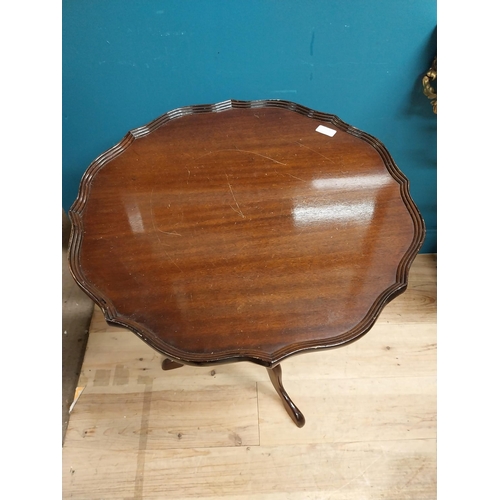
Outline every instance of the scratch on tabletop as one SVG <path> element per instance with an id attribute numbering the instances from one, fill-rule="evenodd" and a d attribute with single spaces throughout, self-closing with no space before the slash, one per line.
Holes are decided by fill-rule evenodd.
<path id="1" fill-rule="evenodd" d="M 235 209 L 231 204 L 230 207 L 243 218 L 245 218 L 244 214 L 243 214 L 239 205 L 236 199 L 232 188 L 230 183 L 229 182 L 229 178 L 227 174 L 228 173 L 225 174 L 228 181 L 228 185 L 233 198 L 236 204 L 238 209 Z"/>
<path id="2" fill-rule="evenodd" d="M 154 187 L 151 191 L 150 198 L 150 208 L 151 218 L 155 232 L 155 234 L 159 242 L 163 249 L 165 254 L 170 261 L 182 272 L 182 270 L 178 265 L 172 258 L 165 249 L 164 245 L 161 241 L 158 234 L 160 232 L 165 233 L 165 232 L 158 229 L 156 225 L 153 212 L 152 198 Z"/>
<path id="3" fill-rule="evenodd" d="M 289 173 L 287 173 L 285 174 L 293 178 L 294 178 L 303 182 L 307 182 L 306 181 L 300 178 Z"/>
<path id="4" fill-rule="evenodd" d="M 241 152 L 251 154 L 265 158 L 270 160 L 276 163 L 287 166 L 287 164 L 279 161 L 271 157 L 247 150 L 243 150 L 237 147 L 232 148 L 224 149 L 219 149 L 214 151 L 210 151 L 201 155 L 197 157 L 196 156 L 196 160 L 207 155 L 216 153 L 221 152 L 227 152 L 236 151 L 234 150 Z"/>
<path id="5" fill-rule="evenodd" d="M 241 152 L 243 152 L 256 155 L 270 160 L 276 163 L 287 166 L 286 165 L 286 163 L 283 163 L 268 156 L 263 155 L 252 151 L 242 150 L 236 147 L 235 148 L 235 149 Z"/>
<path id="6" fill-rule="evenodd" d="M 310 150 L 326 159 L 331 162 L 334 163 L 334 161 L 330 158 L 317 151 L 314 149 L 307 146 L 296 141 L 296 143 L 300 146 Z"/>

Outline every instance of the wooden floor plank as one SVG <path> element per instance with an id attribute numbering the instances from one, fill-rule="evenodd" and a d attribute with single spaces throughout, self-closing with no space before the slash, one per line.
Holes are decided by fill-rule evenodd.
<path id="1" fill-rule="evenodd" d="M 436 324 L 419 323 L 402 325 L 386 324 L 375 325 L 373 329 L 359 340 L 347 346 L 331 350 L 317 351 L 289 358 L 282 363 L 283 378 L 286 389 L 288 380 L 356 378 L 372 377 L 396 377 L 435 376 L 437 360 L 436 333 Z M 268 379 L 264 376 L 259 381 Z"/>
<path id="2" fill-rule="evenodd" d="M 195 385 L 170 384 L 164 380 L 154 384 L 153 378 L 145 377 L 141 383 L 128 384 L 126 393 L 116 386 L 101 387 L 99 392 L 84 392 L 79 400 L 67 430 L 66 446 L 93 449 L 117 449 L 124 450 L 137 448 L 141 435 L 146 437 L 148 449 L 237 446 L 258 445 L 259 441 L 256 384 L 250 383 L 227 386 L 202 387 Z"/>
<path id="3" fill-rule="evenodd" d="M 214 499 L 314 499 L 359 500 L 363 498 L 391 500 L 430 500 L 436 498 L 436 441 L 432 439 L 315 444 L 274 447 L 258 446 L 153 450 L 147 450 L 135 455 L 130 452 L 117 452 L 102 450 L 89 456 L 77 448 L 71 448 L 64 458 L 64 490 L 73 500 L 116 499 L 159 499 L 172 498 L 179 500 L 195 498 Z"/>
<path id="4" fill-rule="evenodd" d="M 287 383 L 287 391 L 306 418 L 306 425 L 301 429 L 288 425 L 289 416 L 285 411 L 271 383 L 259 383 L 260 444 L 264 446 L 273 446 L 287 444 L 298 444 L 336 442 L 420 439 L 436 437 L 436 387 L 434 377 L 407 378 L 368 378 L 321 381 L 309 380 L 294 380 Z"/>

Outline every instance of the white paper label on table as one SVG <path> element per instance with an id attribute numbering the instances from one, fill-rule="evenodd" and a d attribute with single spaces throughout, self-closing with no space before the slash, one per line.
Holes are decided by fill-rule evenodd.
<path id="1" fill-rule="evenodd" d="M 330 128 L 322 125 L 319 125 L 316 130 L 316 131 L 321 133 L 330 137 L 332 137 L 335 135 L 336 131 L 336 130 Z"/>

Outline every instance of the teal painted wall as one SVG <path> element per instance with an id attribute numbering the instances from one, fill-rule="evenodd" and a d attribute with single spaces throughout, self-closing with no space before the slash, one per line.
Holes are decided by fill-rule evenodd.
<path id="1" fill-rule="evenodd" d="M 348 123 L 376 137 L 384 143 L 400 168 L 410 180 L 410 191 L 426 222 L 427 236 L 421 252 L 436 252 L 436 117 L 421 90 L 421 78 L 436 53 L 436 0 L 360 0 L 300 1 L 254 0 L 240 1 L 218 0 L 158 0 L 138 1 L 116 0 L 63 0 L 63 208 L 67 211 L 76 197 L 80 179 L 88 165 L 100 154 L 121 140 L 129 130 L 145 124 L 169 110 L 186 105 L 219 102 L 230 98 L 243 100 L 277 98 L 294 101 L 317 110 L 335 114 Z"/>

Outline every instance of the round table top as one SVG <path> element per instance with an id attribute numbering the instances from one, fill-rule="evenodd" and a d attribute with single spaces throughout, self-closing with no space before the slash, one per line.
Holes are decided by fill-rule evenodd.
<path id="1" fill-rule="evenodd" d="M 424 223 L 409 193 L 408 181 L 379 140 L 350 126 L 334 115 L 317 112 L 288 101 L 265 101 L 231 101 L 176 109 L 133 131 L 89 166 L 82 180 L 78 196 L 69 213 L 73 226 L 69 255 L 70 268 L 78 284 L 100 305 L 108 322 L 128 327 L 156 350 L 181 363 L 194 364 L 246 360 L 272 367 L 291 354 L 319 348 L 333 348 L 355 340 L 370 329 L 385 304 L 406 289 L 408 270 L 424 239 Z"/>

